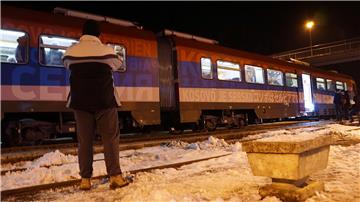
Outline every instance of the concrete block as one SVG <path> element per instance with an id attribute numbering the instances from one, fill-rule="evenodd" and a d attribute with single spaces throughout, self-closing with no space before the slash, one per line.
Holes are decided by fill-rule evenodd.
<path id="1" fill-rule="evenodd" d="M 332 140 L 330 136 L 305 133 L 302 135 L 287 135 L 270 137 L 249 142 L 243 144 L 243 150 L 247 152 L 247 155 L 253 174 L 259 176 L 267 176 L 272 178 L 273 182 L 272 184 L 260 188 L 259 193 L 262 197 L 271 196 L 275 196 L 286 202 L 302 201 L 315 194 L 316 191 L 324 191 L 324 184 L 321 182 L 307 181 L 309 175 L 319 170 L 325 169 L 327 165 L 330 147 Z"/>
<path id="2" fill-rule="evenodd" d="M 299 137 L 296 135 L 287 135 L 280 138 L 274 137 L 266 138 L 242 143 L 243 151 L 253 153 L 282 153 L 286 154 L 293 153 L 300 153 L 321 147 L 325 146 L 330 145 L 333 141 L 331 136 L 323 135 L 317 135 L 308 134 L 304 135 L 299 135 Z"/>
<path id="3" fill-rule="evenodd" d="M 314 149 L 301 153 L 290 154 L 276 153 L 247 153 L 247 155 L 253 174 L 257 176 L 267 176 L 272 178 L 276 178 L 294 180 L 298 180 L 304 178 L 312 173 L 326 168 L 328 162 L 328 158 L 330 147 L 329 145 Z"/>
<path id="4" fill-rule="evenodd" d="M 273 178 L 293 180 L 298 180 L 306 177 L 312 173 L 326 168 L 328 162 L 328 158 L 330 147 L 332 141 L 331 136 L 306 134 L 304 135 L 289 135 L 281 137 L 274 137 L 266 138 L 249 142 L 243 143 L 243 150 L 247 152 L 248 159 L 252 170 L 253 174 L 259 176 L 267 176 Z"/>

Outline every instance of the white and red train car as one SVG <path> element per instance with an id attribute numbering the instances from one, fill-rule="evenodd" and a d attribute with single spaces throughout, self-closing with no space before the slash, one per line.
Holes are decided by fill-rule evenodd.
<path id="1" fill-rule="evenodd" d="M 80 12 L 69 13 L 69 10 L 58 9 L 64 13 L 56 14 L 5 6 L 1 6 L 2 13 L 0 50 L 1 58 L 1 93 L 2 119 L 5 126 L 10 134 L 3 133 L 3 138 L 12 138 L 17 135 L 21 139 L 29 139 L 32 134 L 47 136 L 43 134 L 48 132 L 31 129 L 24 129 L 18 135 L 15 128 L 24 128 L 13 122 L 30 118 L 56 122 L 61 125 L 56 126 L 58 131 L 66 130 L 75 131 L 73 123 L 71 127 L 65 123 L 71 119 L 71 112 L 65 105 L 69 90 L 69 79 L 70 71 L 64 68 L 62 61 L 62 56 L 67 47 L 77 42 L 81 35 L 82 25 L 86 19 L 82 19 L 81 15 L 88 15 Z M 154 33 L 140 29 L 136 24 L 115 19 L 107 18 L 105 22 L 101 22 L 102 33 L 101 38 L 103 43 L 111 45 L 124 58 L 124 64 L 113 76 L 116 89 L 120 97 L 122 105 L 119 109 L 119 113 L 123 127 L 154 125 L 160 125 L 159 84 L 158 59 L 156 37 Z M 32 129 L 34 122 L 27 124 Z"/>
<path id="2" fill-rule="evenodd" d="M 62 9 L 56 9 L 57 13 L 48 13 L 7 6 L 1 6 L 2 18 L 0 34 L 1 73 L 2 141 L 11 145 L 17 144 L 26 140 L 40 140 L 61 133 L 72 132 L 76 130 L 71 110 L 66 108 L 66 101 L 69 90 L 69 76 L 71 72 L 63 67 L 61 58 L 67 47 L 78 41 L 85 18 L 91 18 L 101 21 L 102 32 L 101 39 L 104 43 L 114 47 L 115 51 L 123 57 L 124 65 L 113 74 L 116 89 L 123 105 L 118 109 L 122 127 L 126 129 L 147 126 L 161 126 L 165 128 L 182 127 L 186 125 L 215 129 L 217 125 L 239 126 L 258 119 L 269 119 L 295 117 L 307 115 L 317 116 L 334 115 L 333 98 L 336 89 L 347 90 L 352 96 L 356 90 L 354 80 L 349 76 L 286 62 L 260 55 L 223 47 L 212 40 L 167 30 L 157 35 L 150 31 L 143 30 L 133 23 L 116 19 Z"/>
<path id="3" fill-rule="evenodd" d="M 197 37 L 165 30 L 163 39 L 159 41 L 159 46 L 166 50 L 159 49 L 159 55 L 166 54 L 168 58 L 160 57 L 160 64 L 171 67 L 171 70 L 167 71 L 168 75 L 160 76 L 160 81 L 168 79 L 177 81 L 169 87 L 170 81 L 161 82 L 160 88 L 167 89 L 168 96 L 161 96 L 161 98 L 168 98 L 175 94 L 177 103 L 175 108 L 179 111 L 180 122 L 186 123 L 202 121 L 209 127 L 213 127 L 220 122 L 238 125 L 244 123 L 244 118 L 253 118 L 269 119 L 295 117 L 307 115 L 317 116 L 334 115 L 333 97 L 336 90 L 342 90 L 349 91 L 350 95 L 354 95 L 355 87 L 355 81 L 349 76 L 313 68 L 302 65 L 294 64 L 260 55 L 228 48 L 217 45 L 215 41 L 205 39 L 193 40 Z M 176 104 L 166 100 L 162 104 L 170 106 Z"/>

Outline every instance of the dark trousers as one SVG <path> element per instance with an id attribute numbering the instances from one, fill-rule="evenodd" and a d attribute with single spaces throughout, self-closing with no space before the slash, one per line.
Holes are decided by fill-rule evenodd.
<path id="1" fill-rule="evenodd" d="M 343 114 L 342 106 L 340 105 L 335 105 L 335 109 L 336 117 L 337 121 L 341 121 L 342 119 L 342 112 Z"/>
<path id="2" fill-rule="evenodd" d="M 89 178 L 92 176 L 93 166 L 92 168 L 93 160 L 93 143 L 95 136 L 96 131 L 101 135 L 104 148 L 104 154 L 106 167 L 108 175 L 112 176 L 116 175 L 121 174 L 119 159 L 119 137 L 120 135 L 118 121 L 118 116 L 116 108 L 107 109 L 94 112 L 90 112 L 77 110 L 74 110 L 77 128 L 78 146 L 78 157 L 80 172 L 80 176 L 83 178 Z"/>
<path id="3" fill-rule="evenodd" d="M 350 111 L 349 116 L 352 123 L 353 119 L 353 116 L 359 114 L 360 116 L 360 110 L 356 108 L 352 108 Z M 359 121 L 360 123 L 360 120 Z"/>
<path id="4" fill-rule="evenodd" d="M 343 116 L 345 120 L 349 120 L 349 107 L 345 106 L 344 108 L 343 106 Z"/>

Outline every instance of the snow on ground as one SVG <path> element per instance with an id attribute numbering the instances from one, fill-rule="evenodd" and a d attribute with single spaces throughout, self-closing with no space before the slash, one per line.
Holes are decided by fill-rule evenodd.
<path id="1" fill-rule="evenodd" d="M 223 140 L 219 140 L 210 136 L 209 140 L 199 143 L 194 143 L 190 144 L 182 142 L 171 142 L 163 146 L 151 147 L 145 148 L 138 150 L 129 150 L 120 152 L 121 158 L 120 160 L 123 171 L 133 170 L 137 169 L 163 165 L 173 163 L 210 157 L 228 153 L 226 150 L 231 150 L 230 146 Z M 54 151 L 46 154 L 42 157 L 31 162 L 26 162 L 24 165 L 28 170 L 9 173 L 11 172 L 6 173 L 1 179 L 1 189 L 3 190 L 41 184 L 56 182 L 80 178 L 79 174 L 79 170 L 77 162 L 77 157 L 72 155 L 65 155 L 58 151 Z M 93 165 L 94 169 L 93 176 L 106 175 L 106 170 L 103 158 L 103 154 L 96 154 L 93 159 L 99 159 L 99 161 L 94 161 Z"/>
<path id="2" fill-rule="evenodd" d="M 319 201 L 337 201 L 341 202 L 348 201 L 360 201 L 360 143 L 352 146 L 345 147 L 341 146 L 331 146 L 328 165 L 324 171 L 319 171 L 310 177 L 315 180 L 320 180 L 325 182 L 325 192 L 320 193 L 308 200 L 308 202 Z M 357 135 L 360 135 L 360 131 L 359 131 Z"/>
<path id="3" fill-rule="evenodd" d="M 328 135 L 332 135 L 334 141 L 344 140 L 348 140 L 358 142 L 360 141 L 360 126 L 349 126 L 338 124 L 329 124 L 325 126 L 315 127 L 310 127 L 294 129 L 284 129 L 267 132 L 249 136 L 242 139 L 242 141 L 247 141 L 252 140 L 259 139 L 259 141 L 285 141 L 289 138 L 292 138 L 292 142 L 297 140 L 300 141 L 310 138 L 314 136 Z"/>
<path id="4" fill-rule="evenodd" d="M 312 139 L 315 137 L 320 137 L 324 135 L 328 131 L 322 131 L 320 132 L 313 132 L 315 133 L 303 132 L 295 133 L 281 134 L 269 137 L 262 138 L 255 141 L 262 142 L 289 142 L 287 141 L 296 142 L 300 142 Z"/>
<path id="5" fill-rule="evenodd" d="M 330 124 L 328 127 L 331 132 L 333 136 L 337 137 L 339 139 L 344 140 L 348 140 L 359 141 L 360 139 L 360 128 L 359 126 L 357 127 L 338 124 Z"/>
<path id="6" fill-rule="evenodd" d="M 30 165 L 31 168 L 44 167 L 54 165 L 58 165 L 65 164 L 69 163 L 76 162 L 76 157 L 72 155 L 66 155 L 62 153 L 58 150 L 57 150 L 54 152 L 46 153 L 46 154 L 32 162 Z"/>
<path id="7" fill-rule="evenodd" d="M 109 190 L 107 182 L 95 184 L 91 191 L 80 191 L 75 187 L 68 188 L 42 193 L 37 200 L 74 201 L 198 201 L 273 201 L 281 201 L 275 197 L 268 197 L 262 200 L 258 193 L 258 187 L 271 183 L 271 178 L 265 177 L 253 176 L 247 160 L 246 153 L 241 150 L 241 143 L 229 144 L 222 140 L 210 137 L 207 141 L 189 144 L 184 142 L 174 141 L 155 147 L 150 147 L 137 150 L 129 150 L 120 152 L 121 156 L 121 164 L 123 171 L 127 171 L 142 168 L 208 157 L 231 152 L 231 155 L 186 165 L 176 169 L 170 168 L 138 173 L 134 177 L 134 182 L 128 186 L 117 190 Z M 360 201 L 360 143 L 347 147 L 335 145 L 331 146 L 328 167 L 324 170 L 314 173 L 310 178 L 325 181 L 325 190 L 308 199 L 307 202 L 322 201 Z M 64 155 L 58 152 L 54 152 L 46 157 L 27 163 L 28 170 L 24 172 L 12 173 L 1 177 L 1 190 L 22 186 L 28 186 L 32 184 L 44 183 L 79 178 L 76 156 Z M 360 127 L 346 126 L 332 124 L 314 131 L 307 128 L 292 130 L 279 130 L 257 135 L 257 138 L 275 138 L 284 134 L 294 136 L 299 135 L 306 136 L 310 134 L 317 135 L 321 134 L 333 136 L 337 138 L 360 140 Z M 94 176 L 105 174 L 105 167 L 103 161 L 94 161 Z M 59 162 L 66 163 L 61 166 L 42 167 L 59 164 Z M 102 159 L 104 155 L 98 154 L 94 159 Z M 60 158 L 55 160 L 52 158 Z"/>

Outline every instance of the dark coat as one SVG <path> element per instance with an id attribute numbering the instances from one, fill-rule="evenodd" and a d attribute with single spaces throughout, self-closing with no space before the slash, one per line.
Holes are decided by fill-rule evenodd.
<path id="1" fill-rule="evenodd" d="M 68 101 L 68 107 L 79 110 L 88 111 L 96 111 L 116 107 L 120 105 L 113 79 L 112 70 L 116 70 L 121 65 L 121 61 L 110 46 L 103 45 L 97 37 L 88 35 L 85 35 L 80 38 L 80 42 L 68 48 L 63 59 L 65 67 L 69 68 L 71 72 L 70 79 L 70 95 Z"/>
<path id="2" fill-rule="evenodd" d="M 334 96 L 333 104 L 334 103 L 336 105 L 342 105 L 342 97 L 341 93 L 337 92 L 336 92 Z"/>

